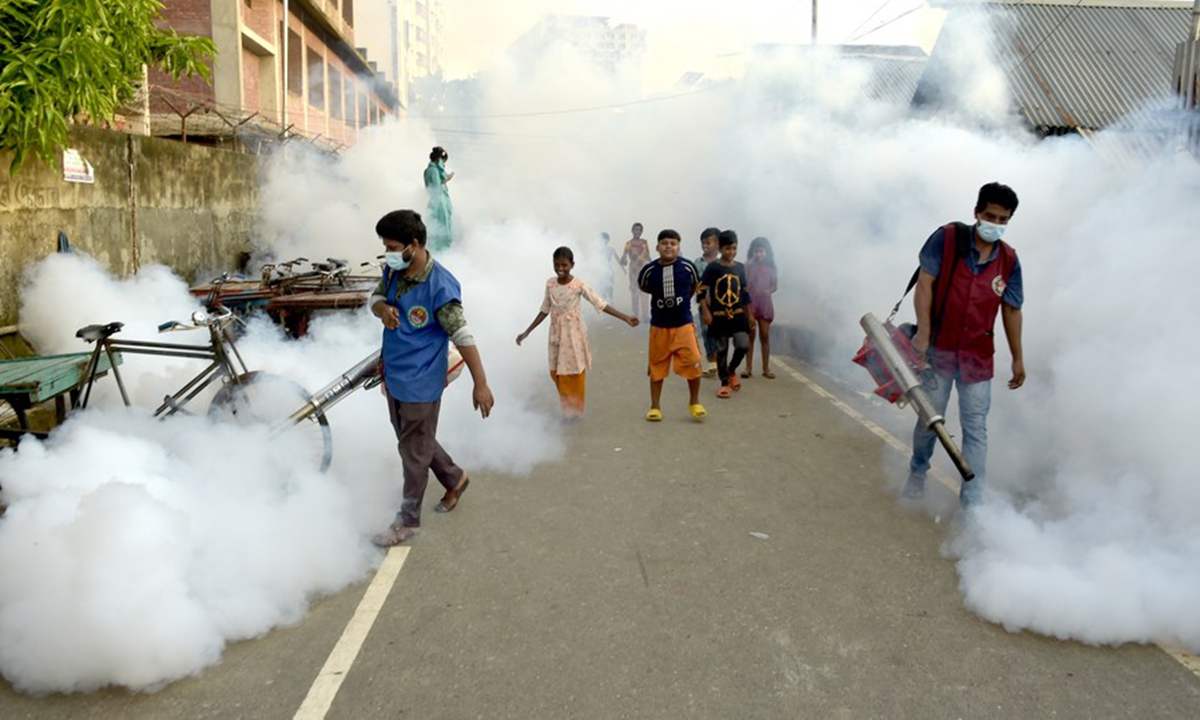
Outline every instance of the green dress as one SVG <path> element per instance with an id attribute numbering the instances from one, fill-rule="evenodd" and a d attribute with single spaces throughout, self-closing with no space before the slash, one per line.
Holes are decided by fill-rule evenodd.
<path id="1" fill-rule="evenodd" d="M 425 220 L 427 232 L 427 245 L 430 250 L 435 252 L 449 248 L 451 244 L 452 206 L 445 179 L 447 174 L 442 160 L 429 164 L 424 173 L 424 182 L 429 198 Z"/>

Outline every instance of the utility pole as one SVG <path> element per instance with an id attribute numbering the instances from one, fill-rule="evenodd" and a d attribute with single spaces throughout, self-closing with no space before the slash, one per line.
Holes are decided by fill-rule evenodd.
<path id="1" fill-rule="evenodd" d="M 818 41 L 818 0 L 812 0 L 812 13 L 811 40 L 811 44 L 815 46 Z M 1199 6 L 1200 4 L 1200 0 L 1196 0 Z"/>

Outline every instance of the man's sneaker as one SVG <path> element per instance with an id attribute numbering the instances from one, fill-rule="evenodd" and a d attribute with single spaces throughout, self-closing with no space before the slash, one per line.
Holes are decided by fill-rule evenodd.
<path id="1" fill-rule="evenodd" d="M 902 490 L 902 497 L 913 500 L 918 500 L 923 498 L 925 493 L 925 478 L 917 475 L 910 475 L 907 480 Z"/>

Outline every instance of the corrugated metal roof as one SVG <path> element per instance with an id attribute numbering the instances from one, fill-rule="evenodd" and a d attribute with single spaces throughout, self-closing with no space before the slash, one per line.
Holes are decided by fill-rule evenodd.
<path id="1" fill-rule="evenodd" d="M 844 45 L 837 48 L 842 57 L 862 60 L 870 65 L 872 73 L 871 80 L 864 93 L 871 99 L 902 106 L 910 104 L 928 61 L 927 55 L 918 47 L 906 46 Z"/>
<path id="2" fill-rule="evenodd" d="M 1191 4 L 1108 2 L 1092 0 L 1079 1 L 982 2 L 992 13 L 998 33 L 999 62 L 1008 75 L 1015 102 L 1031 126 L 1047 134 L 1076 128 L 1095 129 L 1107 127 L 1123 116 L 1142 110 L 1151 101 L 1171 95 L 1176 46 L 1188 36 L 1192 15 Z M 930 66 L 938 64 L 938 49 L 935 45 Z"/>

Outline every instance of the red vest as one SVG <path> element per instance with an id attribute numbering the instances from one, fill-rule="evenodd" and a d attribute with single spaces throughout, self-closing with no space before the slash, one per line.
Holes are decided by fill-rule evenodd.
<path id="1" fill-rule="evenodd" d="M 1016 251 L 1004 241 L 998 241 L 999 248 L 995 258 L 986 264 L 978 276 L 971 272 L 969 260 L 966 256 L 956 257 L 956 239 L 951 224 L 946 229 L 942 267 L 935 284 L 934 298 L 941 298 L 943 292 L 947 293 L 930 356 L 931 365 L 938 374 L 949 377 L 957 373 L 963 383 L 972 383 L 990 380 L 994 374 L 994 326 L 1008 279 L 1016 261 Z M 968 252 L 974 240 L 973 232 L 967 245 Z M 942 283 L 949 281 L 949 288 L 944 288 Z"/>

